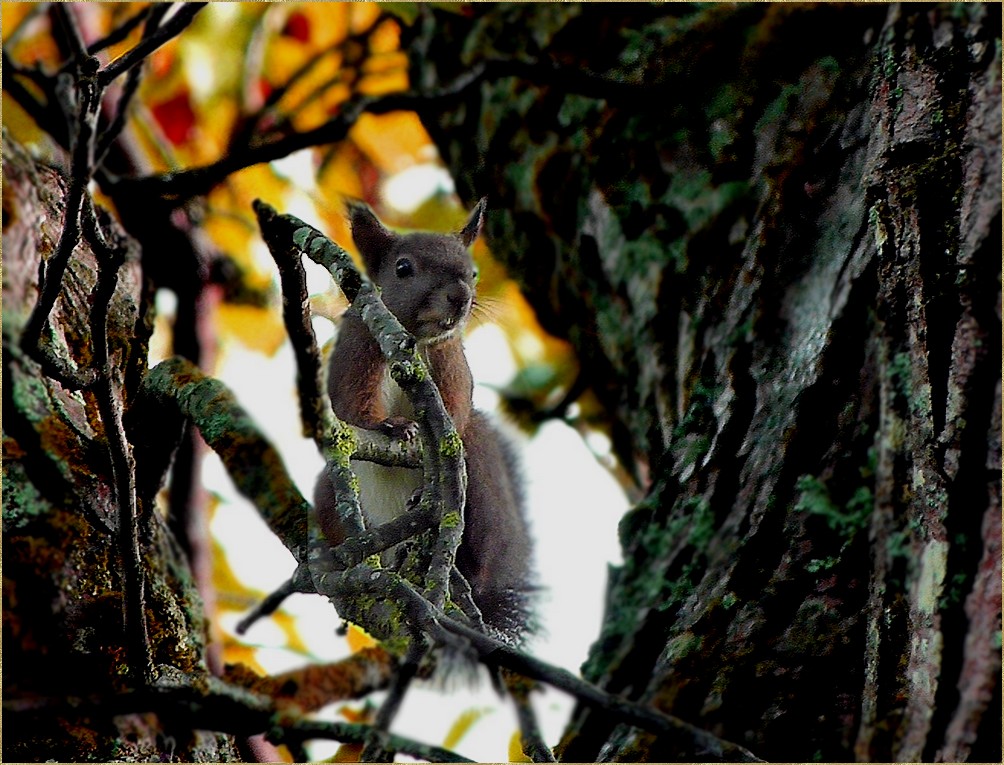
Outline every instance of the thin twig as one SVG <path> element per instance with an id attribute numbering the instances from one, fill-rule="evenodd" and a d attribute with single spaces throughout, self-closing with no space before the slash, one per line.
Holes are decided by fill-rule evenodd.
<path id="1" fill-rule="evenodd" d="M 398 666 L 387 697 L 381 705 L 360 757 L 360 762 L 381 762 L 393 760 L 394 750 L 389 746 L 390 728 L 400 708 L 408 689 L 428 651 L 428 646 L 423 636 L 415 633 L 406 654 Z"/>
<path id="2" fill-rule="evenodd" d="M 452 600 L 477 629 L 481 632 L 487 631 L 480 609 L 474 601 L 470 584 L 455 565 L 451 572 L 450 587 Z"/>
<path id="3" fill-rule="evenodd" d="M 268 240 L 269 249 L 279 270 L 283 307 L 283 320 L 294 351 L 297 371 L 297 386 L 303 435 L 314 439 L 320 449 L 323 445 L 323 413 L 327 409 L 321 389 L 322 368 L 320 354 L 312 327 L 306 283 L 306 277 L 302 262 L 300 249 L 289 239 L 283 247 L 280 243 Z"/>
<path id="4" fill-rule="evenodd" d="M 535 689 L 536 684 L 521 676 L 508 671 L 502 671 L 502 677 L 507 691 L 515 706 L 520 727 L 521 735 L 521 747 L 524 754 L 534 762 L 556 762 L 553 751 L 545 743 L 541 732 L 529 697 L 531 692 Z"/>
<path id="5" fill-rule="evenodd" d="M 63 275 L 80 237 L 80 218 L 93 168 L 92 162 L 95 130 L 100 97 L 92 71 L 97 60 L 90 58 L 83 61 L 76 82 L 75 92 L 70 88 L 64 108 L 66 113 L 75 117 L 75 132 L 71 133 L 72 154 L 70 175 L 64 201 L 64 222 L 56 249 L 40 271 L 39 296 L 21 338 L 21 344 L 26 353 L 41 365 L 45 373 L 65 386 L 74 389 L 92 386 L 98 377 L 92 368 L 81 372 L 73 370 L 68 359 L 59 358 L 52 349 L 42 346 L 41 338 L 50 314 L 61 291 Z"/>
<path id="6" fill-rule="evenodd" d="M 118 101 L 115 118 L 103 133 L 95 153 L 95 167 L 99 167 L 113 143 L 124 127 L 130 103 L 138 89 L 143 66 L 136 66 L 129 70 L 126 82 Z M 158 32 L 158 25 L 171 8 L 168 3 L 147 8 L 150 12 L 146 21 L 141 41 L 152 38 Z M 138 19 L 141 14 L 137 14 L 134 18 Z"/>
<path id="7" fill-rule="evenodd" d="M 339 114 L 317 127 L 265 142 L 232 147 L 220 160 L 199 167 L 136 178 L 124 178 L 116 182 L 118 193 L 150 194 L 180 202 L 207 192 L 235 171 L 285 157 L 300 150 L 343 140 L 362 114 L 383 114 L 395 111 L 438 112 L 460 102 L 486 81 L 508 77 L 521 77 L 536 85 L 560 84 L 564 91 L 608 99 L 652 97 L 650 90 L 643 84 L 609 79 L 580 69 L 570 68 L 548 61 L 512 59 L 491 59 L 476 63 L 446 86 L 431 91 L 408 91 L 377 96 L 365 96 L 342 105 Z"/>
<path id="8" fill-rule="evenodd" d="M 195 16 L 208 3 L 202 2 L 194 2 L 185 4 L 152 35 L 144 39 L 129 51 L 111 62 L 98 72 L 98 83 L 102 88 L 106 87 L 119 76 L 143 62 L 150 54 L 182 32 L 191 23 Z"/>
<path id="9" fill-rule="evenodd" d="M 135 28 L 149 17 L 162 17 L 170 8 L 170 3 L 158 4 L 149 5 L 142 8 L 123 22 L 106 36 L 96 41 L 87 47 L 88 54 L 93 56 L 125 39 Z"/>
<path id="10" fill-rule="evenodd" d="M 255 622 L 274 613 L 289 596 L 298 593 L 311 593 L 315 591 L 309 573 L 301 563 L 295 571 L 293 576 L 265 598 L 236 625 L 235 631 L 240 635 L 244 635 Z"/>
<path id="11" fill-rule="evenodd" d="M 52 79 L 36 69 L 19 67 L 10 56 L 5 44 L 2 51 L 3 91 L 13 97 L 37 124 L 46 133 L 59 145 L 65 148 L 69 145 L 68 130 L 63 113 L 58 106 L 54 97 Z M 18 81 L 20 77 L 30 80 L 41 87 L 50 99 L 45 102 L 39 101 L 34 92 Z"/>
<path id="12" fill-rule="evenodd" d="M 145 613 L 145 579 L 137 526 L 138 514 L 136 488 L 135 461 L 122 422 L 122 396 L 116 394 L 114 376 L 109 357 L 108 317 L 110 304 L 118 282 L 118 273 L 125 260 L 125 247 L 123 243 L 109 244 L 101 229 L 89 195 L 82 215 L 85 231 L 99 264 L 99 276 L 95 291 L 91 322 L 97 380 L 95 391 L 108 445 L 118 516 L 118 539 L 123 568 L 124 591 L 123 608 L 127 633 L 129 668 L 139 673 L 140 683 L 153 682 L 154 672 Z"/>
<path id="13" fill-rule="evenodd" d="M 255 142 L 254 130 L 260 125 L 264 117 L 277 111 L 275 107 L 297 82 L 304 78 L 328 56 L 343 50 L 349 44 L 355 43 L 365 47 L 371 35 L 388 16 L 381 11 L 371 25 L 365 29 L 349 35 L 327 48 L 317 52 L 305 61 L 282 83 L 277 85 L 268 93 L 259 109 L 247 118 L 240 134 L 234 136 L 234 146 L 242 144 L 251 144 Z M 277 132 L 289 122 L 296 109 L 301 109 L 313 97 L 309 94 L 287 114 L 277 119 L 275 123 L 267 128 L 271 132 Z M 329 80 L 313 92 L 313 94 L 334 84 Z"/>
<path id="14" fill-rule="evenodd" d="M 115 140 L 124 128 L 130 102 L 137 90 L 142 72 L 142 67 L 136 67 L 130 71 L 118 102 L 115 116 L 112 122 L 103 132 L 95 152 L 95 166 L 100 166 Z"/>
<path id="15" fill-rule="evenodd" d="M 531 679 L 538 680 L 570 694 L 583 703 L 602 710 L 615 720 L 687 742 L 701 751 L 706 751 L 719 759 L 758 762 L 758 758 L 741 746 L 717 737 L 709 732 L 675 717 L 646 706 L 613 695 L 579 678 L 567 670 L 550 665 L 444 615 L 437 618 L 437 624 L 443 629 L 467 639 L 477 651 L 482 662 L 490 666 L 504 667 Z"/>
<path id="16" fill-rule="evenodd" d="M 368 725 L 334 722 L 325 722 L 298 719 L 294 722 L 285 723 L 268 733 L 268 739 L 277 744 L 289 741 L 305 741 L 313 739 L 331 739 L 347 743 L 364 744 L 367 740 L 371 729 Z M 419 742 L 394 734 L 387 734 L 385 741 L 387 750 L 422 760 L 437 763 L 465 763 L 473 761 L 444 748 Z"/>
<path id="17" fill-rule="evenodd" d="M 103 133 L 95 153 L 95 167 L 100 166 L 112 144 L 124 127 L 130 102 L 137 90 L 142 72 L 142 66 L 136 66 L 129 70 L 128 76 L 117 105 L 115 118 Z M 152 11 L 147 19 L 141 41 L 152 38 L 156 34 L 160 21 L 170 8 L 166 4 L 147 9 Z"/>
<path id="18" fill-rule="evenodd" d="M 52 6 L 52 11 L 58 18 L 72 54 L 71 66 L 75 68 L 80 67 L 82 61 L 89 55 L 81 32 L 74 13 L 67 4 L 58 3 Z"/>

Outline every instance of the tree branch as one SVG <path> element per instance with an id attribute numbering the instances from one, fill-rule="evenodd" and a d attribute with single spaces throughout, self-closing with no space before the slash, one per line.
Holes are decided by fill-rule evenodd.
<path id="1" fill-rule="evenodd" d="M 206 193 L 234 172 L 258 164 L 274 161 L 300 150 L 343 140 L 362 114 L 384 114 L 396 111 L 428 112 L 446 109 L 465 98 L 486 80 L 508 77 L 524 77 L 536 84 L 558 84 L 575 92 L 602 97 L 641 97 L 646 91 L 641 85 L 611 80 L 579 70 L 570 69 L 551 62 L 511 59 L 493 59 L 476 63 L 449 85 L 433 91 L 409 91 L 378 96 L 364 96 L 353 102 L 344 104 L 339 114 L 316 128 L 286 135 L 264 143 L 235 147 L 217 161 L 198 167 L 136 178 L 122 178 L 115 183 L 111 194 L 148 194 L 178 202 Z"/>
<path id="2" fill-rule="evenodd" d="M 185 4 L 153 34 L 145 38 L 128 52 L 111 62 L 98 73 L 98 82 L 101 88 L 105 88 L 117 77 L 143 62 L 148 56 L 160 47 L 181 33 L 193 20 L 195 16 L 208 3 L 202 2 L 194 2 Z"/>
<path id="3" fill-rule="evenodd" d="M 311 508 L 286 472 L 280 455 L 262 435 L 251 418 L 222 383 L 207 376 L 188 360 L 175 357 L 165 360 L 150 370 L 141 387 L 142 412 L 137 415 L 137 428 L 142 423 L 158 423 L 159 428 L 166 422 L 187 420 L 196 426 L 207 443 L 223 460 L 238 490 L 254 504 L 270 528 L 298 560 L 302 560 L 307 537 L 307 516 Z"/>
<path id="4" fill-rule="evenodd" d="M 155 27 L 161 19 L 170 9 L 170 3 L 152 4 L 142 8 L 123 22 L 106 36 L 96 41 L 87 47 L 87 53 L 93 56 L 109 47 L 123 41 L 140 24 L 149 18 Z"/>
<path id="5" fill-rule="evenodd" d="M 102 231 L 91 199 L 88 194 L 83 214 L 84 230 L 98 261 L 99 271 L 91 317 L 94 358 L 97 376 L 95 388 L 99 411 L 105 430 L 118 512 L 118 541 L 125 585 L 124 610 L 130 665 L 139 675 L 140 682 L 151 682 L 155 676 L 146 621 L 145 576 L 139 541 L 135 460 L 122 421 L 124 392 L 117 393 L 112 366 L 109 359 L 108 319 L 110 302 L 117 286 L 119 270 L 125 261 L 126 247 L 120 241 L 110 245 Z"/>
<path id="6" fill-rule="evenodd" d="M 278 215 L 274 209 L 259 200 L 254 205 L 264 237 L 271 249 L 288 248 L 291 242 L 314 261 L 327 268 L 374 337 L 387 361 L 392 377 L 402 389 L 416 411 L 426 412 L 418 423 L 423 449 L 424 492 L 420 504 L 433 507 L 439 526 L 426 579 L 426 591 L 431 602 L 442 609 L 448 597 L 450 575 L 463 529 L 463 513 L 466 485 L 462 442 L 447 413 L 439 391 L 427 369 L 414 339 L 383 304 L 372 284 L 359 273 L 347 252 L 310 225 L 291 215 Z"/>

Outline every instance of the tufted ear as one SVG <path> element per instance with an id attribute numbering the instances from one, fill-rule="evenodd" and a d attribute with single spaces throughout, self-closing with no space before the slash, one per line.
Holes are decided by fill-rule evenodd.
<path id="1" fill-rule="evenodd" d="M 482 232 L 484 221 L 484 217 L 487 205 L 487 197 L 482 197 L 477 204 L 472 212 L 468 221 L 458 235 L 462 243 L 465 247 L 469 247 L 478 237 Z"/>
<path id="2" fill-rule="evenodd" d="M 368 205 L 357 200 L 348 200 L 346 204 L 353 240 L 362 256 L 368 272 L 371 276 L 375 275 L 382 260 L 392 247 L 397 236 L 384 226 L 375 215 Z"/>

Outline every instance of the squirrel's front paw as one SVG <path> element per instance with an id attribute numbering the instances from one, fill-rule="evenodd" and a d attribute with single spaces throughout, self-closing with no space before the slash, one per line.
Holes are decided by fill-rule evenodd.
<path id="1" fill-rule="evenodd" d="M 405 441 L 409 441 L 417 437 L 419 429 L 417 423 L 403 416 L 393 416 L 387 418 L 380 423 L 379 429 L 388 436 Z"/>

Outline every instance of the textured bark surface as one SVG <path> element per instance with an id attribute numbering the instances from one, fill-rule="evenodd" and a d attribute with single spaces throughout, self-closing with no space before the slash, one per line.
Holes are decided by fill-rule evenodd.
<path id="1" fill-rule="evenodd" d="M 14 716 L 5 708 L 4 760 L 12 761 L 157 760 L 168 756 L 183 761 L 222 761 L 237 757 L 233 740 L 226 735 L 165 727 L 149 714 L 89 717 L 66 707 L 67 699 L 97 699 L 138 684 L 124 648 L 122 568 L 116 541 L 117 513 L 105 430 L 92 392 L 71 392 L 45 376 L 19 349 L 19 338 L 37 297 L 38 261 L 51 255 L 62 228 L 64 181 L 59 172 L 39 165 L 5 135 L 3 146 L 3 482 L 4 644 L 19 647 L 4 666 L 4 694 L 20 711 Z M 206 622 L 186 560 L 156 516 L 143 543 L 148 628 L 153 659 L 166 679 L 186 674 L 192 679 L 205 678 Z M 146 368 L 148 327 L 143 320 L 137 249 L 132 247 L 111 304 L 108 326 L 114 377 L 131 391 Z M 82 367 L 91 362 L 92 338 L 89 313 L 98 271 L 95 254 L 82 243 L 76 249 L 51 318 L 54 347 Z"/>
<path id="2" fill-rule="evenodd" d="M 488 79 L 456 108 L 422 114 L 467 201 L 489 194 L 489 241 L 521 282 L 545 327 L 575 344 L 585 378 L 605 407 L 616 450 L 648 492 L 621 526 L 625 562 L 611 581 L 604 630 L 584 668 L 587 678 L 630 698 L 643 699 L 773 760 L 1000 759 L 1000 404 L 1001 71 L 999 6 L 798 6 L 680 6 L 505 5 L 474 8 L 467 16 L 429 9 L 410 43 L 414 82 L 440 88 L 482 64 L 519 75 Z M 564 760 L 662 760 L 695 756 L 580 708 L 562 741 Z"/>

